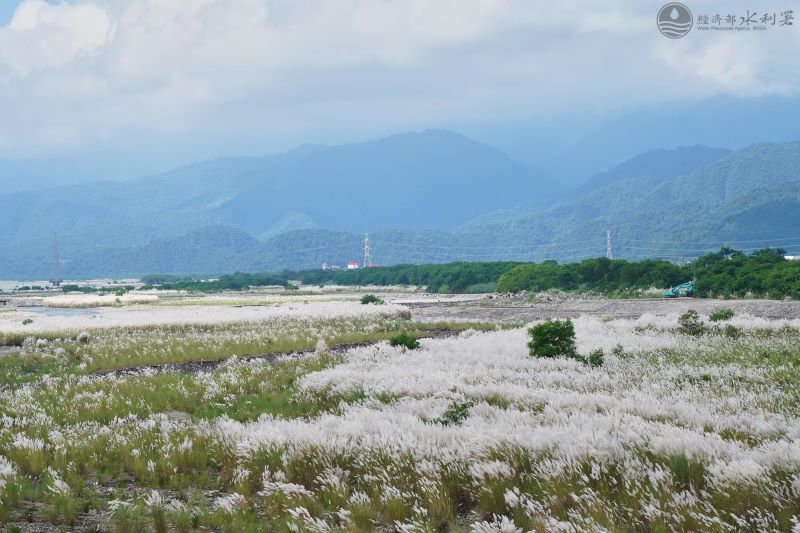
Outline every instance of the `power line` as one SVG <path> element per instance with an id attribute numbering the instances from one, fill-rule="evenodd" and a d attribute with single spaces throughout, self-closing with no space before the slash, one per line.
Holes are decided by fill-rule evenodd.
<path id="1" fill-rule="evenodd" d="M 744 244 L 764 242 L 778 242 L 785 241 L 800 240 L 800 236 L 795 237 L 777 238 L 766 238 L 750 240 L 732 241 L 709 241 L 705 242 L 699 241 L 655 241 L 631 239 L 626 239 L 626 242 L 633 242 L 657 244 L 682 244 L 701 245 L 705 244 L 710 245 L 740 244 Z"/>
<path id="2" fill-rule="evenodd" d="M 575 261 L 581 258 L 602 257 L 602 242 L 599 235 L 597 239 L 585 240 L 569 240 L 546 243 L 511 245 L 477 245 L 450 243 L 431 244 L 408 242 L 393 242 L 391 238 L 379 239 L 387 257 L 399 261 L 436 263 L 464 260 L 499 260 L 536 261 L 550 259 Z M 662 258 L 676 261 L 689 259 L 710 251 L 718 245 L 738 243 L 762 243 L 762 247 L 746 247 L 741 251 L 754 251 L 770 244 L 774 246 L 783 241 L 782 248 L 800 248 L 800 243 L 789 242 L 796 240 L 800 241 L 800 237 L 785 237 L 778 239 L 759 239 L 708 243 L 708 247 L 698 247 L 700 243 L 635 239 L 614 240 L 612 230 L 606 230 L 605 256 L 610 259 L 615 256 L 629 258 Z M 296 254 L 317 252 L 342 255 L 355 248 L 356 242 L 332 242 L 322 246 L 290 250 Z M 364 233 L 364 265 L 369 266 L 372 262 L 369 235 Z"/>
<path id="3" fill-rule="evenodd" d="M 696 252 L 708 252 L 710 248 L 668 248 L 663 251 L 672 253 L 683 252 L 691 253 Z M 639 250 L 653 250 L 658 248 L 652 247 L 640 247 L 623 245 L 622 247 L 626 249 Z M 763 246 L 759 247 L 739 248 L 738 251 L 756 251 L 764 248 Z M 800 243 L 796 244 L 793 244 L 781 246 L 781 248 L 788 247 L 796 247 L 800 246 Z"/>

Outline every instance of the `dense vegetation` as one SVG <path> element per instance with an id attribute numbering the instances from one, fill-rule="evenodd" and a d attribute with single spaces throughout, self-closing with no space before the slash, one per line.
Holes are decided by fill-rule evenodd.
<path id="1" fill-rule="evenodd" d="M 457 262 L 447 264 L 403 265 L 342 271 L 333 271 L 311 270 L 296 272 L 284 272 L 283 277 L 299 280 L 306 284 L 316 285 L 326 283 L 341 285 L 409 285 L 426 286 L 429 292 L 450 293 L 481 292 L 494 292 L 495 283 L 502 274 L 522 263 L 512 262 Z"/>
<path id="2" fill-rule="evenodd" d="M 694 264 L 695 281 L 695 289 L 698 296 L 741 297 L 749 295 L 757 295 L 776 299 L 785 298 L 800 299 L 800 261 L 789 261 L 784 258 L 785 251 L 781 249 L 765 249 L 757 251 L 750 255 L 728 248 L 724 248 L 718 252 L 705 255 L 697 259 Z"/>
<path id="3" fill-rule="evenodd" d="M 226 290 L 242 290 L 250 287 L 269 286 L 280 286 L 289 289 L 294 288 L 287 280 L 270 273 L 252 273 L 254 274 L 236 272 L 235 274 L 223 275 L 219 279 L 204 281 L 198 281 L 189 279 L 161 284 L 157 288 L 165 289 L 210 292 Z"/>
<path id="4" fill-rule="evenodd" d="M 757 251 L 750 255 L 724 247 L 718 252 L 706 254 L 684 267 L 664 261 L 650 260 L 634 262 L 601 258 L 585 260 L 579 263 L 559 264 L 553 261 L 520 265 L 503 274 L 496 283 L 498 292 L 540 291 L 555 289 L 571 291 L 584 291 L 613 292 L 640 289 L 669 287 L 690 279 L 695 279 L 695 295 L 703 297 L 742 297 L 750 295 L 772 298 L 787 298 L 800 299 L 800 262 L 786 260 L 784 249 L 765 249 Z"/>
<path id="5" fill-rule="evenodd" d="M 671 287 L 692 277 L 688 269 L 663 260 L 648 260 L 635 262 L 597 258 L 582 261 L 578 263 L 559 264 L 553 261 L 520 265 L 503 274 L 496 283 L 498 292 L 540 291 L 555 289 L 572 291 L 579 290 L 587 290 L 605 292 L 656 287 L 660 288 Z"/>
<path id="6" fill-rule="evenodd" d="M 238 273 L 224 276 L 212 281 L 196 281 L 186 278 L 161 284 L 158 288 L 197 291 L 241 290 L 250 287 L 274 285 L 292 289 L 291 280 L 298 280 L 304 284 L 316 285 L 329 284 L 352 286 L 381 285 L 400 285 L 425 286 L 429 292 L 448 293 L 510 292 L 559 290 L 581 292 L 586 291 L 623 295 L 650 288 L 665 289 L 691 279 L 695 279 L 695 295 L 703 297 L 734 297 L 755 296 L 800 299 L 800 262 L 786 260 L 783 249 L 762 249 L 750 255 L 724 247 L 719 252 L 709 253 L 686 265 L 679 265 L 663 260 L 630 261 L 601 258 L 587 259 L 577 263 L 558 264 L 555 260 L 538 263 L 499 262 L 462 262 L 445 264 L 403 265 L 343 271 L 320 270 L 286 271 L 280 274 L 263 273 L 253 274 Z M 155 275 L 146 277 L 150 283 L 167 276 Z"/>

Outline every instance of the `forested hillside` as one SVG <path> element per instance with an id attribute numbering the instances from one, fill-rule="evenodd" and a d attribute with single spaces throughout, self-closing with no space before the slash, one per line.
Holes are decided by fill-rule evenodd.
<path id="1" fill-rule="evenodd" d="M 756 145 L 724 155 L 722 150 L 699 147 L 647 153 L 597 175 L 579 197 L 564 195 L 560 201 L 536 202 L 554 193 L 547 180 L 534 177 L 501 153 L 450 132 L 430 132 L 335 148 L 307 146 L 280 156 L 210 161 L 152 178 L 122 184 L 107 183 L 1 196 L 7 215 L 0 219 L 0 230 L 6 237 L 0 244 L 0 277 L 48 277 L 52 262 L 52 231 L 59 231 L 63 274 L 68 277 L 116 277 L 154 272 L 177 273 L 252 271 L 318 268 L 323 262 L 342 265 L 363 258 L 364 232 L 369 232 L 373 262 L 383 265 L 467 261 L 572 261 L 606 255 L 606 231 L 612 232 L 614 258 L 660 258 L 681 262 L 726 245 L 751 251 L 771 245 L 800 253 L 800 143 Z M 322 187 L 303 183 L 312 176 L 336 176 Z M 388 176 L 404 190 L 387 190 L 377 176 Z M 467 221 L 469 214 L 485 208 L 488 212 Z M 453 228 L 457 211 L 465 222 Z M 416 215 L 410 218 L 406 210 L 413 204 Z M 668 177 L 700 164 L 690 172 Z"/>

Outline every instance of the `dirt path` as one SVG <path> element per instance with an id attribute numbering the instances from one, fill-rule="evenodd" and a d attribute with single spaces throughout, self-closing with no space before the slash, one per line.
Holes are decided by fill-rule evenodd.
<path id="1" fill-rule="evenodd" d="M 212 371 L 231 361 L 232 357 L 215 360 L 200 360 L 177 363 L 143 365 L 118 369 L 100 370 L 89 375 L 94 377 L 111 376 L 129 376 L 139 374 L 147 370 L 153 370 L 163 372 L 173 372 L 194 373 L 204 371 Z M 300 357 L 314 353 L 314 350 L 306 351 L 280 352 L 241 357 L 237 359 L 245 361 L 255 361 L 259 360 L 273 362 L 279 358 L 289 356 Z M 330 349 L 331 354 L 336 355 L 343 354 L 349 350 L 354 348 L 374 345 L 384 341 L 368 341 L 359 343 L 350 343 L 334 345 Z M 443 338 L 458 335 L 462 330 L 440 329 L 427 331 L 423 334 L 416 335 L 419 338 Z"/>

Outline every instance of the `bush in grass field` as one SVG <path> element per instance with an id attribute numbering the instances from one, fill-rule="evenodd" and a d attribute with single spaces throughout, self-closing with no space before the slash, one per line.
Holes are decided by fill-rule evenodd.
<path id="1" fill-rule="evenodd" d="M 579 362 L 586 364 L 592 367 L 601 367 L 604 363 L 604 353 L 603 349 L 598 349 L 593 351 L 587 356 L 576 354 L 570 358 L 572 358 Z"/>
<path id="2" fill-rule="evenodd" d="M 366 305 L 370 304 L 374 304 L 379 305 L 384 304 L 383 300 L 372 294 L 365 294 L 361 299 L 361 304 Z"/>
<path id="3" fill-rule="evenodd" d="M 734 340 L 738 339 L 743 335 L 743 330 L 737 327 L 727 323 L 723 330 L 724 335 L 728 338 Z"/>
<path id="4" fill-rule="evenodd" d="M 529 329 L 528 332 L 531 338 L 528 344 L 530 355 L 534 357 L 543 357 L 547 358 L 564 357 L 570 358 L 593 367 L 601 367 L 604 362 L 604 350 L 598 349 L 586 356 L 578 354 L 575 342 L 574 324 L 569 318 L 567 320 L 548 320 Z"/>
<path id="5" fill-rule="evenodd" d="M 705 323 L 701 320 L 697 311 L 693 309 L 690 309 L 678 318 L 678 331 L 683 334 L 693 336 L 702 336 L 707 330 Z"/>
<path id="6" fill-rule="evenodd" d="M 469 401 L 465 402 L 457 402 L 453 401 L 450 405 L 440 417 L 433 421 L 444 426 L 456 425 L 457 426 L 461 424 L 469 415 L 469 409 L 474 406 L 474 403 Z"/>
<path id="7" fill-rule="evenodd" d="M 554 358 L 560 356 L 575 357 L 577 354 L 574 326 L 571 320 L 548 320 L 533 327 L 528 330 L 531 339 L 528 345 L 531 356 L 538 357 Z"/>
<path id="8" fill-rule="evenodd" d="M 418 349 L 421 346 L 418 340 L 415 336 L 411 335 L 406 332 L 403 332 L 390 338 L 390 345 L 395 347 L 400 346 L 404 347 L 410 350 Z"/>
<path id="9" fill-rule="evenodd" d="M 716 322 L 729 320 L 734 317 L 735 313 L 732 309 L 728 308 L 722 308 L 714 311 L 709 314 L 709 320 L 712 322 Z"/>
<path id="10" fill-rule="evenodd" d="M 602 349 L 598 349 L 590 353 L 588 357 L 588 365 L 595 367 L 599 367 L 603 365 L 604 361 L 604 352 Z"/>

